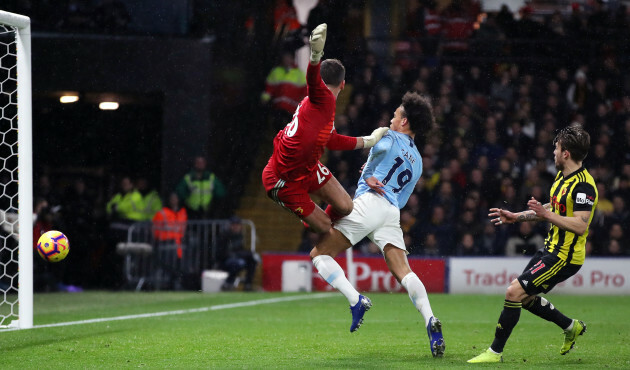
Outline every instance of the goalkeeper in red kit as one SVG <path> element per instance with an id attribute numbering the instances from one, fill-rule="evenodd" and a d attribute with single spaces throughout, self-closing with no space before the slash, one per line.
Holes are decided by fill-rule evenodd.
<path id="1" fill-rule="evenodd" d="M 307 68 L 307 95 L 298 106 L 291 121 L 284 129 L 280 130 L 274 139 L 274 151 L 262 174 L 262 181 L 268 196 L 275 202 L 289 210 L 297 216 L 315 232 L 324 233 L 329 230 L 333 221 L 351 213 L 353 206 L 352 199 L 333 175 L 319 160 L 325 148 L 332 150 L 349 150 L 373 147 L 382 137 L 389 128 L 377 128 L 371 135 L 362 137 L 351 137 L 337 134 L 334 123 L 337 96 L 345 86 L 345 68 L 339 60 L 333 59 L 321 61 L 327 33 L 327 24 L 321 24 L 314 29 L 310 37 L 310 62 Z M 310 197 L 311 193 L 328 204 L 326 212 L 317 206 Z"/>

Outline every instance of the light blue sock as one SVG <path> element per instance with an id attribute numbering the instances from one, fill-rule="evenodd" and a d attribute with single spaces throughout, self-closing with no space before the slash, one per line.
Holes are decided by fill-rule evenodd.
<path id="1" fill-rule="evenodd" d="M 343 270 L 339 264 L 330 256 L 326 255 L 319 255 L 312 259 L 314 265 L 321 277 L 333 287 L 340 291 L 348 300 L 351 306 L 353 306 L 357 304 L 359 300 L 359 293 L 347 279 Z"/>

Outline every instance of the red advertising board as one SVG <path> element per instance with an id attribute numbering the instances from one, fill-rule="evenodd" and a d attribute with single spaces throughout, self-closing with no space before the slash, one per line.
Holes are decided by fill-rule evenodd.
<path id="1" fill-rule="evenodd" d="M 404 289 L 391 274 L 382 256 L 370 256 L 356 255 L 352 257 L 356 267 L 357 283 L 357 291 L 370 291 L 391 292 L 404 291 Z M 286 261 L 310 261 L 310 257 L 304 254 L 270 253 L 262 253 L 262 270 L 263 290 L 268 291 L 280 291 L 282 287 L 282 264 Z M 430 259 L 409 257 L 409 265 L 422 281 L 428 292 L 445 292 L 445 259 Z M 334 290 L 319 275 L 313 266 L 312 271 L 312 286 L 314 291 L 325 291 Z M 346 270 L 346 260 L 345 254 L 334 259 Z"/>

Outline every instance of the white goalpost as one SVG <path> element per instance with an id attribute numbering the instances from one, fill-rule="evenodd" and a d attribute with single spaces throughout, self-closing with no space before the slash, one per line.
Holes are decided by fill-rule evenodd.
<path id="1" fill-rule="evenodd" d="M 0 301 L 0 328 L 31 328 L 33 324 L 33 226 L 32 137 L 31 66 L 31 40 L 30 21 L 28 17 L 0 10 Z"/>

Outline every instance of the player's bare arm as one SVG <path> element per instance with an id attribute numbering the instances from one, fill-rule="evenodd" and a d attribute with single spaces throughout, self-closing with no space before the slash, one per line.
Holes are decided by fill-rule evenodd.
<path id="1" fill-rule="evenodd" d="M 528 202 L 528 207 L 531 210 L 521 212 L 518 216 L 519 221 L 522 222 L 532 221 L 533 222 L 542 221 L 546 221 L 546 217 L 547 213 L 551 213 L 551 204 L 547 203 L 543 204 L 532 197 Z"/>
<path id="2" fill-rule="evenodd" d="M 490 217 L 493 224 L 497 226 L 504 224 L 512 224 L 518 222 L 517 218 L 520 213 L 515 213 L 499 208 L 491 208 L 488 217 Z"/>
<path id="3" fill-rule="evenodd" d="M 543 221 L 544 219 L 537 215 L 535 211 L 531 210 L 532 209 L 516 213 L 510 212 L 510 211 L 498 208 L 491 208 L 488 216 L 491 218 L 491 222 L 496 226 L 504 224 L 512 224 L 518 222 L 534 222 Z M 545 204 L 539 206 L 547 210 L 551 209 L 550 203 Z"/>
<path id="4" fill-rule="evenodd" d="M 534 212 L 536 216 L 557 226 L 562 229 L 582 236 L 587 230 L 591 211 L 575 211 L 572 216 L 562 216 L 550 211 L 550 209 L 542 207 L 533 197 L 528 203 L 530 210 Z"/>

